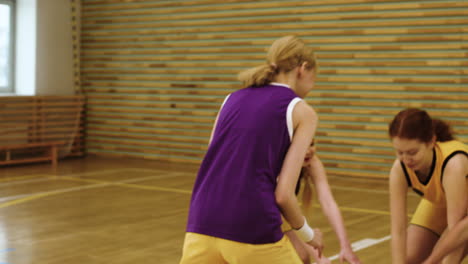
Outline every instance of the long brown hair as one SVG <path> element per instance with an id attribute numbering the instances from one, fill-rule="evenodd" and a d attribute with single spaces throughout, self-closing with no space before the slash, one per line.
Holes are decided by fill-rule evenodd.
<path id="1" fill-rule="evenodd" d="M 407 108 L 407 109 L 400 111 L 394 118 L 389 125 L 389 134 L 390 138 L 398 137 L 408 139 L 417 139 L 425 143 L 429 143 L 435 135 L 437 141 L 443 142 L 453 140 L 454 138 L 454 134 L 450 126 L 445 122 L 439 119 L 432 119 L 426 111 L 415 108 Z"/>
<path id="2" fill-rule="evenodd" d="M 315 67 L 316 63 L 314 54 L 311 48 L 306 46 L 302 40 L 294 36 L 285 36 L 273 42 L 267 53 L 267 60 L 265 64 L 239 72 L 238 79 L 246 86 L 251 86 L 258 87 L 266 85 L 274 80 L 275 76 L 280 72 L 289 72 L 307 61 L 306 68 L 311 69 Z"/>
<path id="3" fill-rule="evenodd" d="M 303 183 L 304 183 L 304 187 L 302 191 L 302 208 L 303 212 L 307 215 L 309 213 L 310 213 L 313 195 L 312 197 L 312 177 L 309 172 L 307 172 L 306 168 L 302 168 L 301 171 L 299 181 Z"/>

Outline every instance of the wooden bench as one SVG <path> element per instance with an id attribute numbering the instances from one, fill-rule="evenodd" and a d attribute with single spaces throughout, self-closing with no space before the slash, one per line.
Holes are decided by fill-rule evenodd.
<path id="1" fill-rule="evenodd" d="M 0 160 L 0 165 L 14 164 L 23 163 L 37 162 L 44 161 L 51 161 L 54 168 L 57 164 L 58 156 L 58 147 L 64 144 L 64 142 L 60 142 L 45 142 L 31 143 L 19 144 L 0 146 L 0 152 L 4 152 L 4 160 Z M 38 156 L 32 157 L 26 157 L 19 155 L 25 151 L 30 153 L 32 149 L 41 149 L 43 148 L 46 150 L 44 154 Z M 15 157 L 15 154 L 18 154 L 18 158 Z"/>
<path id="2" fill-rule="evenodd" d="M 84 102 L 84 96 L 74 95 L 72 96 L 22 96 L 0 97 L 0 165 L 5 165 L 37 162 L 50 161 L 55 169 L 59 158 L 67 156 L 73 151 L 72 149 L 76 142 L 82 138 L 82 113 Z"/>

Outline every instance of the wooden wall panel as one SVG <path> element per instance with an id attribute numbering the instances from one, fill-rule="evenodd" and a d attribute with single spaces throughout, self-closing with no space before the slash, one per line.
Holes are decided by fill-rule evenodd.
<path id="1" fill-rule="evenodd" d="M 82 88 L 88 98 L 87 121 L 87 149 L 89 153 L 137 157 L 193 163 L 199 163 L 204 154 L 214 117 L 225 96 L 240 87 L 235 75 L 243 69 L 265 63 L 265 50 L 276 38 L 290 34 L 298 35 L 315 48 L 320 67 L 316 87 L 306 99 L 320 114 L 320 125 L 317 133 L 318 151 L 330 174 L 347 176 L 386 177 L 394 154 L 386 134 L 387 124 L 398 111 L 406 107 L 422 107 L 434 116 L 448 120 L 453 125 L 461 140 L 468 143 L 468 1 L 341 0 L 288 1 L 204 0 L 195 1 L 105 0 L 82 0 L 81 35 L 81 62 Z"/>

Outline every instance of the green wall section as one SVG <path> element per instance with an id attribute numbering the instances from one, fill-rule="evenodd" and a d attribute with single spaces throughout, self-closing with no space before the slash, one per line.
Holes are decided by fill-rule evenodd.
<path id="1" fill-rule="evenodd" d="M 329 0 L 303 1 L 245 1 L 241 0 L 153 1 L 82 0 L 81 37 L 81 62 L 82 88 L 88 98 L 87 133 L 87 149 L 89 153 L 137 157 L 194 163 L 199 163 L 204 154 L 214 118 L 225 96 L 241 87 L 235 77 L 240 70 L 265 63 L 266 48 L 277 38 L 289 34 L 298 35 L 315 48 L 320 68 L 316 87 L 306 99 L 319 112 L 320 122 L 317 134 L 318 150 L 329 174 L 346 176 L 387 177 L 394 155 L 386 132 L 387 124 L 398 111 L 406 107 L 417 107 L 425 109 L 432 115 L 450 121 L 461 140 L 468 143 L 468 1 Z"/>

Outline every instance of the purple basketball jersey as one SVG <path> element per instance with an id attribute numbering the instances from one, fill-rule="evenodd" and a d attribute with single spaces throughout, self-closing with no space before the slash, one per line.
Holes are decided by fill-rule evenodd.
<path id="1" fill-rule="evenodd" d="M 291 142 L 292 124 L 291 114 L 294 103 L 298 101 L 296 94 L 290 88 L 276 84 L 271 84 L 263 87 L 251 87 L 239 90 L 231 94 L 225 102 L 220 112 L 212 141 L 202 163 L 194 186 L 188 219 L 187 232 L 192 232 L 250 244 L 263 244 L 276 242 L 282 238 L 283 234 L 280 227 L 282 223 L 280 212 L 275 200 L 275 189 L 284 158 Z M 288 118 L 290 124 L 288 129 Z"/>

